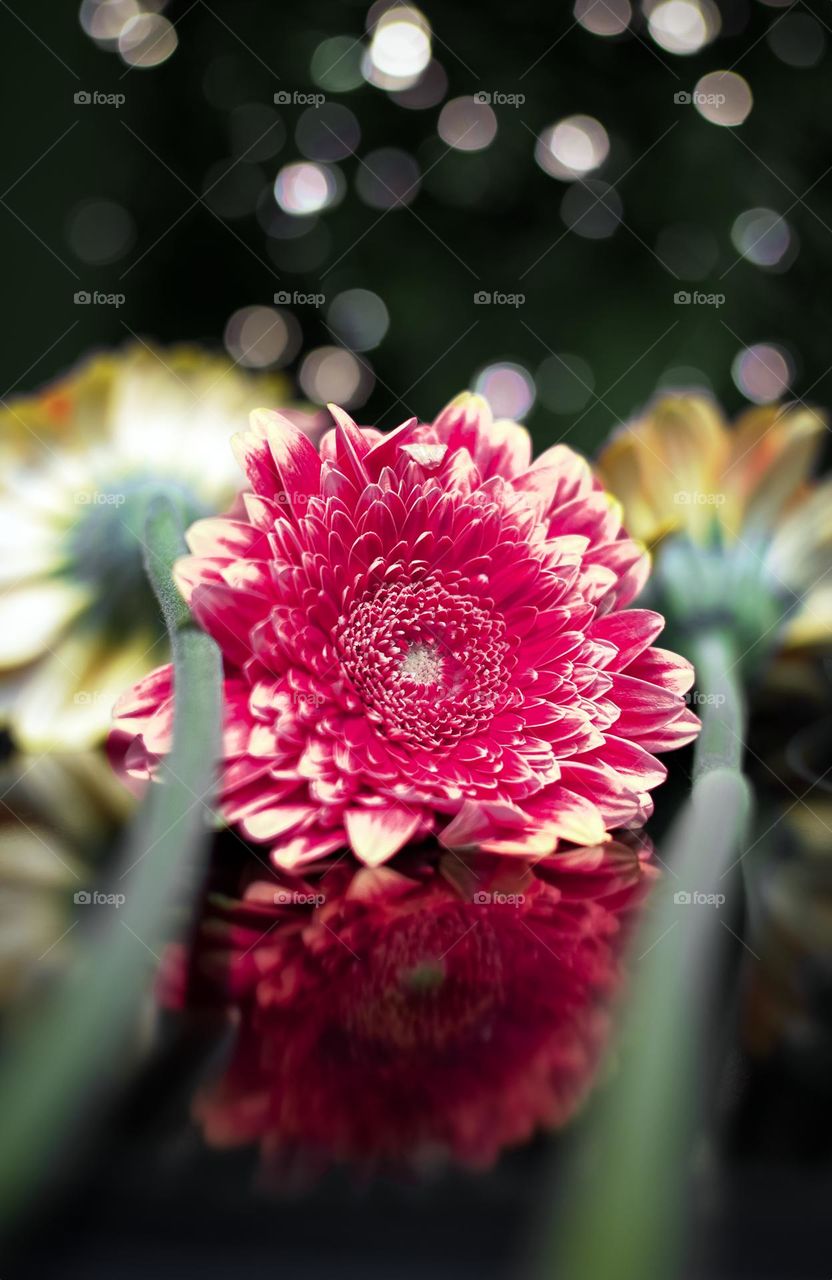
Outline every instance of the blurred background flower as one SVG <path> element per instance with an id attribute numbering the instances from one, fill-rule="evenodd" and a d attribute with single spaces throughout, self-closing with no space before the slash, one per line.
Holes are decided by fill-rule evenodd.
<path id="1" fill-rule="evenodd" d="M 625 526 L 653 550 L 654 568 L 647 592 L 667 614 L 675 631 L 690 634 L 717 626 L 731 632 L 739 666 L 758 671 L 777 650 L 829 648 L 832 637 L 832 481 L 812 479 L 826 435 L 826 419 L 816 411 L 797 404 L 762 406 L 747 411 L 729 428 L 714 401 L 694 395 L 662 398 L 616 432 L 602 450 L 597 464 L 608 489 L 623 503 Z"/>
<path id="2" fill-rule="evenodd" d="M 142 531 L 147 501 L 161 491 L 175 500 L 187 520 L 228 508 L 239 487 L 239 474 L 228 439 L 235 428 L 245 427 L 251 409 L 284 400 L 289 386 L 279 375 L 255 374 L 192 347 L 153 349 L 138 343 L 118 353 L 94 357 L 35 396 L 11 399 L 0 412 L 2 475 L 0 479 L 0 707 L 14 742 L 25 750 L 78 749 L 97 743 L 106 731 L 114 699 L 135 678 L 152 669 L 166 651 L 158 608 L 144 574 Z"/>

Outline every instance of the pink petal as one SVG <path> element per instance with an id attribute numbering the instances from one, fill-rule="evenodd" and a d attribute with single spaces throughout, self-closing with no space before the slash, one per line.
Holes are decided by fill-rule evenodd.
<path id="1" fill-rule="evenodd" d="M 633 608 L 596 617 L 588 631 L 593 639 L 613 644 L 618 650 L 616 657 L 608 664 L 610 669 L 622 672 L 648 647 L 664 628 L 665 622 L 662 615 L 650 610 Z M 642 679 L 650 679 L 645 674 Z"/>
<path id="2" fill-rule="evenodd" d="M 268 495 L 284 502 L 296 516 L 305 515 L 308 498 L 319 493 L 321 462 L 317 452 L 305 434 L 286 418 L 272 410 L 257 410 L 251 415 L 253 428 L 265 434 L 278 473 L 279 481 L 276 492 Z"/>
<path id="3" fill-rule="evenodd" d="M 398 806 L 370 809 L 348 809 L 345 814 L 345 825 L 351 847 L 359 860 L 370 866 L 377 866 L 393 856 L 414 834 L 423 822 L 423 816 L 418 812 Z"/>

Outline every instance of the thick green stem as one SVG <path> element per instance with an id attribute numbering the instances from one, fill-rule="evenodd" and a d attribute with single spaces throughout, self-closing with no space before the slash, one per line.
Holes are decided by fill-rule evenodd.
<path id="1" fill-rule="evenodd" d="M 663 852 L 674 874 L 668 873 L 634 951 L 634 988 L 621 1031 L 621 1068 L 609 1091 L 598 1100 L 579 1139 L 575 1157 L 562 1178 L 563 1200 L 546 1234 L 551 1243 L 535 1275 L 561 1280 L 640 1280 L 651 1277 L 673 1280 L 679 1275 L 691 1159 L 700 1115 L 702 1040 L 725 935 L 721 922 L 730 911 L 732 892 L 725 877 L 747 824 L 751 801 L 746 781 L 733 770 L 715 770 L 696 783 Z"/>
<path id="2" fill-rule="evenodd" d="M 696 673 L 696 694 L 695 709 L 702 721 L 702 730 L 695 746 L 694 765 L 694 780 L 717 768 L 741 769 L 744 750 L 744 737 L 746 722 L 746 699 L 738 674 L 738 658 L 732 637 L 725 630 L 708 630 L 690 638 L 686 651 L 693 662 Z"/>
<path id="3" fill-rule="evenodd" d="M 566 1170 L 564 1201 L 545 1235 L 550 1240 L 536 1275 L 566 1280 L 639 1280 L 660 1275 L 668 1280 L 680 1275 L 692 1154 L 702 1116 L 701 1082 L 709 1004 L 717 980 L 716 966 L 726 935 L 723 926 L 735 902 L 739 877 L 729 877 L 749 824 L 751 791 L 741 771 L 746 702 L 735 676 L 735 653 L 729 634 L 714 631 L 698 636 L 687 650 L 697 669 L 697 708 L 704 725 L 696 750 L 693 787 L 662 852 L 668 872 L 634 948 L 634 990 L 622 1025 L 622 1067 L 610 1091 L 596 1106 L 580 1139 L 576 1161 Z"/>
<path id="4" fill-rule="evenodd" d="M 176 698 L 173 747 L 162 786 L 152 786 L 135 820 L 108 891 L 124 895 L 122 906 L 95 906 L 102 915 L 101 930 L 85 939 L 69 972 L 47 1004 L 13 1036 L 0 1070 L 0 1225 L 7 1227 L 28 1200 L 73 1131 L 81 1132 L 82 1113 L 118 1073 L 119 1061 L 133 1040 L 140 1003 L 148 986 L 160 941 L 160 926 L 183 879 L 196 875 L 207 840 L 206 810 L 213 785 L 219 746 L 221 706 L 221 664 L 216 644 L 193 625 L 170 577 L 173 561 L 185 550 L 179 518 L 167 500 L 156 500 L 149 512 L 145 534 L 148 566 L 170 634 L 174 662 Z"/>

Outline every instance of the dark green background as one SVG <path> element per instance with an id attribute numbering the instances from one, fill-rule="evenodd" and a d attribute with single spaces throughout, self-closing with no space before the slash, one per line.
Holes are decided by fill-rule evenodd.
<path id="1" fill-rule="evenodd" d="M 484 153 L 445 155 L 409 209 L 392 210 L 329 273 L 272 271 L 264 232 L 253 215 L 224 226 L 198 202 L 122 282 L 118 276 L 193 204 L 211 164 L 230 158 L 229 113 L 209 104 L 202 89 L 206 69 L 216 58 L 231 58 L 240 102 L 271 102 L 276 89 L 313 90 L 309 57 L 326 35 L 361 34 L 368 5 L 348 2 L 290 5 L 251 0 L 169 3 L 166 13 L 178 26 L 180 48 L 158 69 L 127 71 L 117 55 L 99 50 L 80 28 L 75 0 L 35 6 L 12 0 L 0 8 L 3 56 L 4 142 L 2 191 L 16 183 L 1 206 L 5 319 L 0 391 L 32 389 L 94 347 L 118 344 L 132 331 L 165 342 L 190 337 L 217 347 L 229 316 L 238 306 L 270 302 L 276 288 L 333 294 L 356 285 L 376 291 L 390 309 L 391 327 L 380 348 L 367 354 L 379 380 L 360 418 L 390 426 L 412 411 L 427 418 L 490 361 L 513 358 L 534 373 L 550 349 L 579 354 L 594 371 L 596 397 L 569 440 L 592 451 L 615 422 L 645 402 L 668 367 L 699 367 L 732 411 L 744 404 L 729 371 L 740 343 L 783 343 L 796 363 L 795 392 L 821 405 L 830 398 L 830 302 L 825 270 L 832 247 L 832 180 L 829 129 L 832 100 L 829 52 L 812 70 L 788 67 L 773 54 L 764 33 L 785 11 L 758 3 L 723 4 L 723 35 L 693 58 L 657 50 L 638 17 L 632 34 L 609 42 L 575 26 L 568 4 L 425 4 L 453 97 L 488 87 L 527 95 L 522 108 L 500 107 L 498 138 Z M 611 134 L 611 155 L 599 176 L 612 183 L 636 162 L 619 187 L 625 222 L 609 240 L 591 241 L 566 231 L 559 212 L 566 186 L 543 173 L 532 158 L 536 133 L 573 112 L 597 116 Z M 438 110 L 406 111 L 367 85 L 342 97 L 362 124 L 361 154 L 388 145 L 412 151 L 424 171 L 445 148 L 435 133 Z M 111 197 L 131 211 L 138 231 L 132 250 L 113 266 L 90 268 L 74 258 L 66 236 L 67 217 L 79 201 Z M 738 258 L 729 236 L 734 217 L 754 205 L 785 212 L 801 247 L 792 267 L 779 275 L 740 261 L 720 285 L 717 277 Z M 754 90 L 754 111 L 739 130 L 716 127 L 672 99 L 707 72 L 735 66 Z M 650 252 L 662 228 L 683 221 L 716 236 L 720 260 L 705 281 L 674 281 Z M 380 216 L 355 195 L 356 158 L 341 163 L 349 191 L 341 205 L 325 214 L 333 262 Z M 557 414 L 537 403 L 529 419 L 539 445 L 567 435 L 577 414 Z M 265 183 L 298 154 L 292 137 L 302 106 L 280 108 L 288 136 L 279 154 L 261 165 Z M 723 309 L 673 306 L 673 292 L 679 287 L 726 292 Z M 75 288 L 126 292 L 121 310 L 73 306 Z M 322 312 L 300 308 L 305 350 L 330 341 Z M 477 288 L 526 293 L 522 309 L 473 306 Z M 127 94 L 123 108 L 75 106 L 72 95 L 80 88 Z M 797 5 L 832 26 L 829 0 Z M 450 203 L 436 192 L 440 177 L 469 203 Z M 528 266 L 561 236 L 559 243 L 524 280 Z M 16 182 L 73 122 L 77 126 Z"/>

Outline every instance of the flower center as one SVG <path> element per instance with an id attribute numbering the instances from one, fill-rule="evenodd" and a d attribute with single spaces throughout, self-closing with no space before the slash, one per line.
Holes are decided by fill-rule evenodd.
<path id="1" fill-rule="evenodd" d="M 342 993 L 342 1018 L 358 1053 L 373 1046 L 376 1051 L 445 1051 L 476 1038 L 499 1014 L 505 991 L 505 978 L 499 938 L 487 920 L 481 920 L 474 929 L 469 913 L 456 909 L 406 918 L 375 934 Z"/>
<path id="2" fill-rule="evenodd" d="M 430 645 L 423 643 L 416 643 L 410 647 L 399 668 L 401 678 L 407 678 L 420 685 L 431 685 L 441 683 L 443 676 L 443 661 L 435 645 Z"/>
<path id="3" fill-rule="evenodd" d="M 336 628 L 335 639 L 343 668 L 371 718 L 388 739 L 417 748 L 443 749 L 483 729 L 499 709 L 506 706 L 509 693 L 509 651 L 503 619 L 460 590 L 457 581 L 447 582 L 436 575 L 420 580 L 388 583 L 358 602 Z"/>

